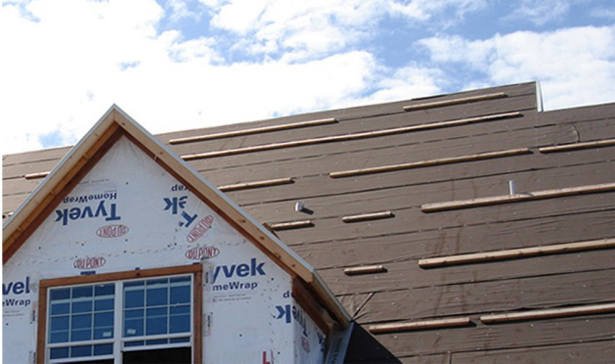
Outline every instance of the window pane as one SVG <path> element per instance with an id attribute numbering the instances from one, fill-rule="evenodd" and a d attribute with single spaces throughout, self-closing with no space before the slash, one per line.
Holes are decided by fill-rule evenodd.
<path id="1" fill-rule="evenodd" d="M 168 303 L 167 293 L 168 293 L 167 286 L 162 288 L 158 288 L 152 289 L 148 288 L 147 293 L 147 306 L 152 306 L 167 305 Z"/>
<path id="2" fill-rule="evenodd" d="M 108 327 L 113 327 L 113 323 L 114 317 L 113 312 L 106 312 L 102 313 L 96 313 L 94 316 L 94 326 L 95 328 Z"/>
<path id="3" fill-rule="evenodd" d="M 157 317 L 155 318 L 148 318 L 146 322 L 146 335 L 150 335 L 167 334 L 167 317 Z"/>
<path id="4" fill-rule="evenodd" d="M 52 348 L 50 351 L 50 357 L 51 359 L 55 359 L 68 358 L 69 354 L 69 348 L 67 347 L 64 347 L 60 348 Z"/>
<path id="5" fill-rule="evenodd" d="M 50 321 L 50 331 L 54 332 L 57 331 L 65 331 L 69 329 L 69 316 L 61 316 L 59 317 L 52 317 Z"/>
<path id="6" fill-rule="evenodd" d="M 69 303 L 57 303 L 51 305 L 51 309 L 50 311 L 51 315 L 57 315 L 68 314 L 70 306 Z"/>
<path id="7" fill-rule="evenodd" d="M 171 344 L 176 343 L 183 343 L 191 341 L 189 337 L 182 337 L 180 338 L 174 338 L 170 339 L 170 342 Z"/>
<path id="8" fill-rule="evenodd" d="M 93 356 L 92 355 L 92 346 L 90 345 L 82 345 L 84 346 L 79 346 L 71 347 L 70 350 L 70 356 L 74 358 L 75 357 Z"/>
<path id="9" fill-rule="evenodd" d="M 71 341 L 73 342 L 78 341 L 82 341 L 91 340 L 92 338 L 92 330 L 87 329 L 89 330 L 72 330 L 71 333 Z"/>
<path id="10" fill-rule="evenodd" d="M 149 318 L 160 317 L 164 317 L 168 316 L 168 308 L 166 307 L 163 307 L 159 308 L 153 308 L 147 309 L 147 317 Z"/>
<path id="11" fill-rule="evenodd" d="M 188 305 L 177 305 L 179 306 L 174 306 L 170 307 L 170 313 L 171 315 L 190 314 L 190 306 Z"/>
<path id="12" fill-rule="evenodd" d="M 124 303 L 124 308 L 144 307 L 144 291 L 142 290 L 129 290 L 131 291 L 126 290 L 125 292 Z"/>
<path id="13" fill-rule="evenodd" d="M 114 300 L 115 299 L 112 298 L 108 299 L 100 299 L 95 301 L 94 306 L 95 311 L 113 310 L 114 308 Z"/>
<path id="14" fill-rule="evenodd" d="M 190 315 L 178 315 L 176 316 L 171 316 L 170 319 L 170 333 L 190 332 Z"/>
<path id="15" fill-rule="evenodd" d="M 168 339 L 159 339 L 157 340 L 150 340 L 146 341 L 146 345 L 161 345 L 168 344 Z"/>
<path id="16" fill-rule="evenodd" d="M 124 323 L 124 337 L 137 336 L 142 336 L 143 334 L 143 328 L 144 320 L 142 319 L 126 319 Z"/>
<path id="17" fill-rule="evenodd" d="M 92 301 L 86 301 L 84 302 L 73 302 L 72 305 L 72 313 L 75 314 L 73 313 L 91 312 L 92 310 Z"/>
<path id="18" fill-rule="evenodd" d="M 51 301 L 62 300 L 71 298 L 70 297 L 70 288 L 65 288 L 63 289 L 56 289 L 50 290 L 50 297 Z"/>
<path id="19" fill-rule="evenodd" d="M 190 301 L 190 286 L 181 286 L 177 287 L 171 287 L 170 296 L 170 303 L 172 304 L 187 303 Z"/>
<path id="20" fill-rule="evenodd" d="M 94 355 L 108 355 L 113 353 L 113 344 L 104 344 L 100 345 L 94 345 Z"/>
<path id="21" fill-rule="evenodd" d="M 96 285 L 95 288 L 95 296 L 103 296 L 112 295 L 114 294 L 115 284 L 113 283 L 108 283 L 110 284 Z"/>
<path id="22" fill-rule="evenodd" d="M 58 332 L 50 333 L 49 342 L 50 343 L 57 343 L 68 342 L 69 336 L 69 335 L 68 331 L 60 331 Z"/>
<path id="23" fill-rule="evenodd" d="M 71 321 L 71 328 L 74 329 L 90 329 L 92 326 L 92 314 L 79 314 L 81 315 L 76 315 L 72 316 Z"/>
<path id="24" fill-rule="evenodd" d="M 97 340 L 102 339 L 109 339 L 113 337 L 113 327 L 108 327 L 110 328 L 100 328 L 94 329 L 94 335 L 93 339 Z"/>
<path id="25" fill-rule="evenodd" d="M 144 310 L 142 309 L 133 309 L 129 310 L 125 310 L 124 316 L 125 314 L 125 319 L 130 319 L 143 318 L 144 316 Z"/>
<path id="26" fill-rule="evenodd" d="M 73 299 L 87 297 L 92 297 L 93 293 L 93 287 L 91 286 L 83 286 L 79 287 L 76 287 L 72 288 L 72 297 Z"/>

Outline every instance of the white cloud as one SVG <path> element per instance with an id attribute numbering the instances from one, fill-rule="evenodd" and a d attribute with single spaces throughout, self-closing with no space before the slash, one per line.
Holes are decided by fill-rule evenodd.
<path id="1" fill-rule="evenodd" d="M 437 63 L 461 63 L 473 72 L 483 73 L 485 83 L 498 85 L 535 80 L 541 81 L 546 108 L 551 109 L 613 101 L 615 97 L 615 49 L 615 26 L 611 27 L 581 27 L 541 33 L 531 32 L 517 32 L 505 35 L 499 35 L 485 40 L 471 41 L 458 36 L 426 39 L 419 43 L 429 49 L 433 61 Z"/>
<path id="2" fill-rule="evenodd" d="M 1 133 L 3 153 L 42 148 L 40 136 L 53 135 L 60 138 L 62 144 L 71 144 L 81 137 L 114 102 L 154 133 L 262 118 L 331 107 L 337 104 L 343 104 L 369 86 L 376 63 L 372 55 L 361 51 L 351 51 L 325 56 L 311 62 L 289 63 L 284 60 L 225 64 L 213 47 L 217 44 L 214 39 L 204 37 L 185 41 L 179 32 L 171 30 L 158 35 L 155 26 L 164 14 L 162 10 L 153 0 L 94 2 L 66 0 L 55 4 L 44 1 L 32 1 L 26 8 L 37 21 L 24 18 L 19 8 L 9 4 L 0 9 L 0 50 L 12 57 L 0 57 L 0 96 L 3 106 L 0 110 L 0 120 L 9 122 L 10 132 Z"/>

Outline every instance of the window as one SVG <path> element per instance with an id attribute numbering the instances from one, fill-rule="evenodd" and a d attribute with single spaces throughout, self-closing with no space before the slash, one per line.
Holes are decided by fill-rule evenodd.
<path id="1" fill-rule="evenodd" d="M 46 280 L 42 280 L 39 303 L 40 318 L 39 322 L 38 363 L 183 363 L 200 362 L 201 352 L 201 310 L 202 304 L 201 265 L 187 266 Z"/>

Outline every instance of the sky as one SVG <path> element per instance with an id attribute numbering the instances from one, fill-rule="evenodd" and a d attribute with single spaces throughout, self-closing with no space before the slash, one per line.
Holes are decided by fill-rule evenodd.
<path id="1" fill-rule="evenodd" d="M 2 155 L 76 144 L 114 103 L 153 134 L 325 110 L 372 104 L 529 81 L 540 81 L 545 111 L 615 101 L 615 0 L 184 0 L 61 0 L 0 1 L 0 101 L 1 147 Z"/>

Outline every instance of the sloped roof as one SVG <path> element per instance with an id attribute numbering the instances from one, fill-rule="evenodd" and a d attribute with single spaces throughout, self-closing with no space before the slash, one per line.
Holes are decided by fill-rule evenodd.
<path id="1" fill-rule="evenodd" d="M 523 362 L 548 357 L 556 362 L 573 357 L 582 362 L 611 361 L 615 331 L 615 254 L 615 172 L 615 104 L 542 112 L 536 83 L 523 83 L 441 96 L 300 115 L 240 124 L 162 134 L 156 137 L 251 215 L 314 267 L 354 319 L 367 331 L 357 335 L 348 357 L 353 361 L 390 361 L 393 356 L 404 362 L 463 363 L 509 357 Z M 68 148 L 4 156 L 4 215 L 16 207 L 39 182 L 36 174 L 50 170 Z M 374 346 L 374 337 L 383 346 Z"/>
<path id="2" fill-rule="evenodd" d="M 243 210 L 152 136 L 118 107 L 114 105 L 87 134 L 57 165 L 3 225 L 3 262 L 7 262 L 37 227 L 95 164 L 114 143 L 122 136 L 128 137 L 159 164 L 180 181 L 201 199 L 264 252 L 291 275 L 299 278 L 308 285 L 342 325 L 346 326 L 349 321 L 347 314 L 309 264 L 286 246 L 276 237 L 243 211 Z"/>

